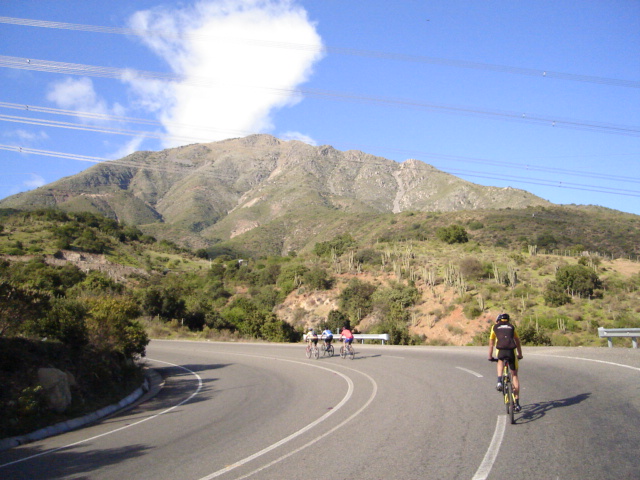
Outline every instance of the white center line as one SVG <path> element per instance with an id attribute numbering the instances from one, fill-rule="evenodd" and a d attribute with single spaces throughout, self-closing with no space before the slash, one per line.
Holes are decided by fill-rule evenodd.
<path id="1" fill-rule="evenodd" d="M 473 480 L 486 480 L 491 470 L 499 451 L 504 434 L 506 423 L 506 416 L 502 415 L 497 417 L 498 418 L 494 434 L 489 447 L 480 466 L 472 479 Z"/>
<path id="2" fill-rule="evenodd" d="M 479 378 L 483 378 L 483 375 L 477 372 L 461 367 L 456 367 L 456 368 L 471 374 Z"/>

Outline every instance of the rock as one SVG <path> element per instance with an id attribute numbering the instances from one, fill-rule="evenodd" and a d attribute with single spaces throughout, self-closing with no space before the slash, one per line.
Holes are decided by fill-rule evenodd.
<path id="1" fill-rule="evenodd" d="M 57 413 L 63 413 L 71 402 L 70 382 L 75 382 L 72 375 L 66 373 L 58 369 L 52 368 L 40 368 L 38 371 L 38 380 L 45 390 L 49 407 Z"/>

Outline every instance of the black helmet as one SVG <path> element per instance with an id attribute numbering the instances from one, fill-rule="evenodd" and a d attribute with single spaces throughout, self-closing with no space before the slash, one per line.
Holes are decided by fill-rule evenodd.
<path id="1" fill-rule="evenodd" d="M 509 314 L 505 313 L 502 313 L 501 315 L 500 313 L 496 319 L 496 322 L 500 322 L 503 321 L 507 322 L 511 319 L 510 318 Z"/>

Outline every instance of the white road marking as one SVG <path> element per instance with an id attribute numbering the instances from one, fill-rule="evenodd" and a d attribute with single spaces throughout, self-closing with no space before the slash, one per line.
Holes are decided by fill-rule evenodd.
<path id="1" fill-rule="evenodd" d="M 489 447 L 481 464 L 475 474 L 472 480 L 486 480 L 496 459 L 503 439 L 506 423 L 506 416 L 500 415 L 498 418 L 494 434 Z"/>
<path id="2" fill-rule="evenodd" d="M 590 362 L 601 363 L 610 365 L 640 371 L 640 368 L 608 361 L 578 357 L 557 355 L 541 354 L 535 354 L 528 354 L 534 356 L 549 357 L 567 359 L 581 360 Z"/>
<path id="3" fill-rule="evenodd" d="M 456 368 L 471 374 L 479 378 L 483 378 L 483 375 L 477 372 L 461 367 L 456 367 Z"/>
<path id="4" fill-rule="evenodd" d="M 196 373 L 185 367 L 167 362 L 157 360 L 149 359 L 150 360 L 169 365 L 185 370 L 196 377 L 198 381 L 197 389 L 187 398 L 179 403 L 155 415 L 143 419 L 139 421 L 113 430 L 102 434 L 60 447 L 53 449 L 44 451 L 40 453 L 4 464 L 0 465 L 0 468 L 6 467 L 12 465 L 56 452 L 61 450 L 79 445 L 120 431 L 127 429 L 158 417 L 169 412 L 191 400 L 194 396 L 198 394 L 202 388 L 203 383 L 201 377 Z"/>
<path id="5" fill-rule="evenodd" d="M 318 419 L 294 433 L 254 454 L 247 457 L 211 474 L 201 478 L 198 480 L 210 480 L 220 476 L 257 458 L 281 446 L 306 432 L 329 417 L 342 407 L 349 399 L 353 393 L 353 383 L 349 377 L 335 370 L 320 366 L 298 361 L 282 359 L 276 359 L 280 360 L 326 370 L 339 375 L 347 381 L 349 388 L 346 395 L 338 405 Z M 259 468 L 234 480 L 241 480 L 249 477 L 307 448 L 343 426 L 357 416 L 368 407 L 377 394 L 377 384 L 373 378 L 366 374 L 352 369 L 348 367 L 342 367 L 364 375 L 369 379 L 373 386 L 373 391 L 367 402 L 357 411 L 342 422 L 331 429 L 302 446 Z M 236 355 L 263 358 L 263 357 L 246 354 L 233 354 Z"/>

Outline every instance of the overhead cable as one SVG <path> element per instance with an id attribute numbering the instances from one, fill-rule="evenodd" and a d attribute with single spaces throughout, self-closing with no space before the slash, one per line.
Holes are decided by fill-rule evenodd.
<path id="1" fill-rule="evenodd" d="M 484 63 L 478 62 L 378 51 L 335 46 L 323 46 L 324 51 L 333 54 L 364 57 L 396 61 L 427 64 L 512 74 L 550 79 L 556 79 L 630 88 L 640 88 L 640 81 L 619 79 L 552 71 L 545 69 L 536 69 Z M 0 23 L 28 26 L 111 34 L 127 35 L 144 37 L 187 38 L 198 40 L 215 40 L 234 43 L 249 44 L 255 46 L 275 48 L 284 48 L 293 50 L 314 51 L 318 50 L 318 46 L 314 45 L 286 42 L 276 42 L 259 39 L 221 37 L 213 35 L 168 32 L 156 30 L 144 30 L 128 28 L 98 26 L 9 17 L 0 17 Z"/>
<path id="2" fill-rule="evenodd" d="M 449 162 L 457 162 L 474 163 L 489 166 L 494 166 L 531 171 L 554 173 L 565 175 L 631 183 L 640 183 L 640 178 L 630 176 L 615 175 L 590 172 L 583 170 L 578 171 L 553 167 L 544 167 L 534 165 L 486 159 L 422 152 L 411 151 L 410 153 L 425 158 Z M 5 121 L 43 126 L 81 130 L 149 138 L 172 139 L 197 143 L 205 143 L 211 141 L 209 137 L 186 137 L 172 136 L 158 132 L 152 132 L 92 125 L 53 121 L 49 120 L 5 115 L 0 115 L 0 121 Z M 4 102 L 0 101 L 0 108 L 8 108 L 24 111 L 63 115 L 106 121 L 138 123 L 162 127 L 160 122 L 146 119 L 61 109 Z M 223 129 L 206 129 L 211 133 L 232 133 L 245 136 L 256 132 L 221 130 Z M 177 124 L 172 124 L 178 127 L 198 128 Z"/>
<path id="3" fill-rule="evenodd" d="M 431 111 L 435 111 L 475 117 L 492 118 L 563 128 L 575 129 L 630 136 L 640 136 L 640 126 L 633 126 L 584 120 L 579 120 L 522 112 L 486 110 L 471 107 L 436 104 L 420 102 L 415 100 L 374 96 L 370 96 L 316 89 L 294 89 L 247 85 L 231 85 L 205 78 L 184 76 L 174 74 L 69 63 L 5 56 L 0 56 L 0 67 L 14 68 L 72 75 L 91 76 L 124 80 L 133 76 L 146 79 L 176 82 L 186 85 L 206 87 L 214 86 L 218 87 L 247 88 L 265 90 L 277 95 L 303 95 L 324 98 L 339 101 L 344 101 L 368 104 L 378 104 L 393 107 L 408 108 Z"/>
<path id="4" fill-rule="evenodd" d="M 489 175 L 484 172 L 471 171 L 451 169 L 447 169 L 444 173 L 454 174 L 502 181 L 507 180 L 513 180 L 520 184 L 531 184 L 559 188 L 563 188 L 634 197 L 640 197 L 640 191 L 636 190 L 619 189 L 594 185 L 588 185 L 566 182 L 515 176 L 499 175 L 500 174 Z M 104 162 L 110 165 L 116 165 L 139 169 L 148 169 L 153 170 L 166 171 L 168 168 L 155 165 L 141 164 L 139 162 L 127 161 L 126 158 L 122 160 L 109 160 L 102 158 L 48 151 L 16 146 L 0 144 L 0 150 L 7 150 L 19 153 L 42 155 L 81 161 L 88 161 L 94 163 L 100 163 Z M 200 174 L 220 178 L 229 179 L 229 176 L 220 175 L 216 172 L 202 172 L 201 170 Z M 173 173 L 184 173 L 185 167 L 181 166 L 180 168 L 170 171 Z"/>

